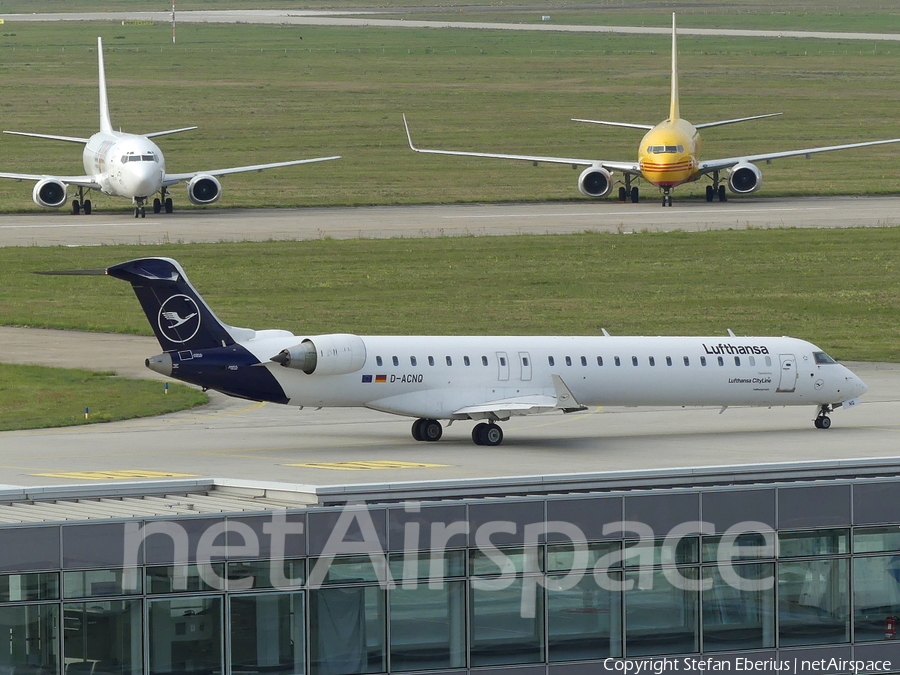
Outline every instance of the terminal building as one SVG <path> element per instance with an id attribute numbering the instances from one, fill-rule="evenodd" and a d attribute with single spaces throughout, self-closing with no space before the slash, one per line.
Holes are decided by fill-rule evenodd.
<path id="1" fill-rule="evenodd" d="M 586 675 L 607 672 L 632 673 L 640 661 L 652 672 L 709 669 L 762 672 L 851 672 L 850 661 L 866 662 L 861 672 L 900 672 L 900 481 L 896 462 L 861 460 L 679 470 L 319 487 L 202 479 L 40 488 L 11 488 L 0 491 L 0 674 L 185 675 L 272 673 L 320 675 L 407 673 L 515 673 L 519 675 Z"/>

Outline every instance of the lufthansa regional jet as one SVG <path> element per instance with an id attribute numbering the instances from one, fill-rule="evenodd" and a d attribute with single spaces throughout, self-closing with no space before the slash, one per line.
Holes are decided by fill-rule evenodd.
<path id="1" fill-rule="evenodd" d="M 616 172 L 622 173 L 622 183 L 618 190 L 618 201 L 638 203 L 640 190 L 632 182 L 641 178 L 662 191 L 662 206 L 672 206 L 672 188 L 706 177 L 712 182 L 706 188 L 706 201 L 711 202 L 716 199 L 721 202 L 727 201 L 725 185 L 735 194 L 752 194 L 762 187 L 762 172 L 755 163 L 796 156 L 809 156 L 816 153 L 900 142 L 900 138 L 767 153 L 741 155 L 719 159 L 701 160 L 700 129 L 776 116 L 782 113 L 771 113 L 694 125 L 680 117 L 678 83 L 675 15 L 673 14 L 670 112 L 667 119 L 654 126 L 650 125 L 575 118 L 571 121 L 648 130 L 639 144 L 637 161 L 620 161 L 425 149 L 415 147 L 404 114 L 403 118 L 410 149 L 424 153 L 531 161 L 536 166 L 541 162 L 570 165 L 574 168 L 585 166 L 578 179 L 578 189 L 585 197 L 606 198 L 618 181 L 613 177 Z"/>
<path id="2" fill-rule="evenodd" d="M 833 409 L 854 407 L 867 388 L 860 378 L 810 342 L 788 337 L 740 337 L 729 331 L 727 337 L 622 337 L 606 334 L 594 337 L 364 336 L 349 334 L 297 335 L 281 330 L 254 330 L 229 326 L 219 320 L 187 279 L 183 268 L 174 260 L 154 257 L 128 261 L 105 269 L 57 272 L 51 274 L 102 274 L 130 282 L 164 352 L 146 359 L 147 367 L 166 376 L 245 399 L 314 407 L 362 407 L 413 418 L 412 437 L 419 441 L 438 441 L 442 434 L 441 421 L 475 420 L 471 438 L 478 445 L 498 446 L 504 438 L 499 423 L 513 417 L 554 411 L 568 413 L 586 410 L 590 406 L 794 406 L 815 408 L 815 427 L 828 430 Z"/>
<path id="3" fill-rule="evenodd" d="M 153 213 L 173 212 L 173 202 L 168 190 L 171 186 L 186 181 L 189 201 L 197 205 L 214 204 L 221 197 L 221 186 L 216 177 L 223 175 L 340 159 L 336 156 L 182 173 L 167 173 L 163 152 L 150 138 L 196 129 L 195 126 L 143 134 L 132 134 L 114 130 L 110 121 L 102 46 L 102 39 L 98 37 L 100 131 L 88 138 L 9 131 L 2 133 L 84 144 L 82 156 L 85 175 L 75 176 L 59 176 L 43 174 L 0 173 L 0 178 L 34 181 L 33 201 L 41 207 L 61 207 L 69 200 L 69 186 L 77 188 L 77 198 L 72 200 L 72 214 L 92 213 L 92 202 L 85 194 L 95 189 L 107 195 L 127 198 L 133 201 L 135 217 L 146 217 L 146 203 L 152 198 Z"/>

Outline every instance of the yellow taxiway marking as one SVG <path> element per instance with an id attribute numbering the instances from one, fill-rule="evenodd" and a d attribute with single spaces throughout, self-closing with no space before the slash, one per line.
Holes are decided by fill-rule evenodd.
<path id="1" fill-rule="evenodd" d="M 293 464 L 284 464 L 283 466 L 323 469 L 346 470 L 354 471 L 361 470 L 398 469 L 429 468 L 439 468 L 453 466 L 444 464 L 422 463 L 385 460 L 367 461 L 331 462 L 313 462 Z"/>
<path id="2" fill-rule="evenodd" d="M 145 470 L 115 470 L 111 471 L 95 471 L 73 472 L 41 473 L 29 474 L 35 476 L 74 479 L 95 480 L 112 479 L 138 479 L 161 478 L 179 478 L 196 477 L 196 474 L 151 471 Z"/>

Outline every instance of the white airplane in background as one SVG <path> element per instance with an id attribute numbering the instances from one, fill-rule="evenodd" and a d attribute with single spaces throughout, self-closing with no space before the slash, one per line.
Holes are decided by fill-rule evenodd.
<path id="1" fill-rule="evenodd" d="M 244 399 L 314 407 L 362 407 L 415 418 L 411 434 L 418 441 L 436 441 L 443 435 L 441 421 L 475 420 L 472 438 L 477 445 L 499 446 L 504 436 L 498 423 L 511 417 L 552 411 L 575 412 L 594 406 L 815 406 L 815 427 L 827 430 L 831 424 L 828 414 L 839 406 L 850 409 L 867 389 L 861 379 L 810 342 L 787 337 L 739 337 L 730 331 L 727 337 L 622 337 L 605 335 L 593 337 L 494 337 L 362 336 L 347 334 L 297 336 L 287 331 L 237 328 L 223 324 L 201 298 L 175 260 L 154 257 L 128 261 L 105 269 L 55 272 L 49 274 L 99 274 L 129 281 L 164 352 L 145 361 L 148 368 L 167 376 Z"/>
<path id="2" fill-rule="evenodd" d="M 568 164 L 575 168 L 586 166 L 578 179 L 578 190 L 587 197 L 603 198 L 610 194 L 616 181 L 613 177 L 614 172 L 622 173 L 624 182 L 618 189 L 618 201 L 639 202 L 639 189 L 631 183 L 636 179 L 642 179 L 662 190 L 662 206 L 672 206 L 671 190 L 679 185 L 697 180 L 706 175 L 712 182 L 706 188 L 706 201 L 727 201 L 725 185 L 735 194 L 755 193 L 762 185 L 762 173 L 755 163 L 796 156 L 900 142 L 900 138 L 768 153 L 750 154 L 710 160 L 700 160 L 701 141 L 698 129 L 725 125 L 780 115 L 773 113 L 694 125 L 681 118 L 679 103 L 675 15 L 673 14 L 670 112 L 667 119 L 656 125 L 614 122 L 576 118 L 572 121 L 619 127 L 627 127 L 647 130 L 638 147 L 638 161 L 619 161 L 424 149 L 416 147 L 412 141 L 405 115 L 403 119 L 410 149 L 424 153 L 531 161 L 536 167 L 538 163 Z"/>
<path id="3" fill-rule="evenodd" d="M 67 202 L 69 185 L 78 189 L 78 193 L 72 204 L 72 214 L 90 214 L 92 210 L 91 200 L 85 198 L 86 191 L 97 190 L 108 195 L 131 199 L 135 206 L 134 217 L 146 217 L 146 201 L 153 197 L 152 205 L 154 213 L 172 213 L 173 201 L 168 195 L 168 188 L 186 180 L 188 197 L 193 204 L 210 205 L 221 197 L 221 186 L 216 176 L 339 159 L 335 156 L 174 174 L 167 173 L 163 152 L 150 138 L 196 129 L 194 126 L 144 134 L 132 134 L 114 130 L 110 120 L 102 46 L 102 39 L 98 37 L 100 131 L 88 138 L 9 131 L 2 133 L 85 144 L 82 157 L 85 175 L 75 176 L 59 176 L 40 174 L 0 173 L 0 178 L 35 181 L 32 198 L 37 205 L 45 207 L 61 207 Z"/>

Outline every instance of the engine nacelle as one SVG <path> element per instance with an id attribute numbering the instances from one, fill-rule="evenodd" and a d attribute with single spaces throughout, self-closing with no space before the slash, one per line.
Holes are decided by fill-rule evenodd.
<path id="1" fill-rule="evenodd" d="M 593 166 L 584 170 L 580 175 L 578 181 L 578 189 L 584 195 L 589 197 L 600 198 L 608 196 L 612 190 L 613 184 L 611 174 L 605 169 L 601 167 Z"/>
<path id="2" fill-rule="evenodd" d="M 200 174 L 191 179 L 187 185 L 187 189 L 189 200 L 192 204 L 199 205 L 207 205 L 212 204 L 219 200 L 221 193 L 221 186 L 219 182 L 215 177 L 210 175 Z"/>
<path id="3" fill-rule="evenodd" d="M 750 163 L 740 163 L 731 168 L 728 182 L 730 190 L 737 194 L 747 194 L 755 192 L 761 188 L 762 184 L 762 173 L 758 167 Z"/>
<path id="4" fill-rule="evenodd" d="M 590 166 L 584 170 L 578 178 L 578 191 L 586 197 L 606 197 L 612 190 L 612 175 L 605 169 L 601 166 Z"/>
<path id="5" fill-rule="evenodd" d="M 34 186 L 33 193 L 33 201 L 38 205 L 44 207 L 59 207 L 64 205 L 67 201 L 68 197 L 67 186 L 59 180 L 53 179 L 43 179 Z"/>
<path id="6" fill-rule="evenodd" d="M 270 359 L 285 367 L 300 370 L 307 374 L 326 375 L 337 375 L 351 373 L 362 369 L 366 361 L 366 348 L 363 340 L 358 336 L 350 334 L 331 334 L 311 337 L 304 340 L 296 346 L 284 350 Z"/>

